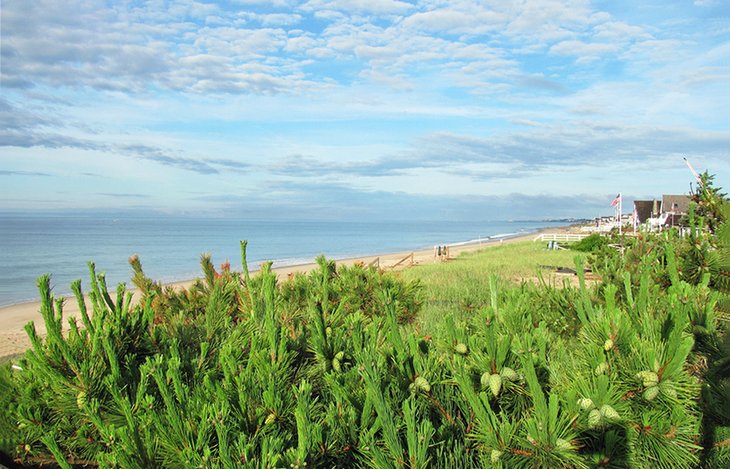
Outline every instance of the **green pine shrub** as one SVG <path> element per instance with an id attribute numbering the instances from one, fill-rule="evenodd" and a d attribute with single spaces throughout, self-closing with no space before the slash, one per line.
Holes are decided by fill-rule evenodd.
<path id="1" fill-rule="evenodd" d="M 570 244 L 569 248 L 576 251 L 585 252 L 594 252 L 600 250 L 608 245 L 608 241 L 606 237 L 600 234 L 594 233 L 584 238 L 577 242 Z"/>

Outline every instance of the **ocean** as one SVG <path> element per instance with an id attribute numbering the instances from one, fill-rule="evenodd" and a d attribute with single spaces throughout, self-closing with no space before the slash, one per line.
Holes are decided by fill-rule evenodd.
<path id="1" fill-rule="evenodd" d="M 234 270 L 241 270 L 239 240 L 248 239 L 248 260 L 250 269 L 256 269 L 262 261 L 272 260 L 275 267 L 310 262 L 319 254 L 325 254 L 328 258 L 337 259 L 428 248 L 437 245 L 528 233 L 543 227 L 564 225 L 564 222 L 529 221 L 400 221 L 392 222 L 245 220 L 162 216 L 158 217 L 40 216 L 1 215 L 0 223 L 0 307 L 38 300 L 36 278 L 45 273 L 51 274 L 54 295 L 70 295 L 70 282 L 81 278 L 83 291 L 88 291 L 88 261 L 94 261 L 98 272 L 105 272 L 108 284 L 111 288 L 124 281 L 130 286 L 131 269 L 128 264 L 129 255 L 138 254 L 147 277 L 164 282 L 187 280 L 200 276 L 199 262 L 201 253 L 211 253 L 213 262 L 217 266 L 229 259 Z"/>

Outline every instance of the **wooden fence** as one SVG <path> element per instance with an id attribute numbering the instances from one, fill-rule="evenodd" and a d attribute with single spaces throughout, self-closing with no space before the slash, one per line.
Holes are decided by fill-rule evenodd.
<path id="1" fill-rule="evenodd" d="M 410 264 L 408 265 L 413 265 L 414 261 L 414 253 L 412 252 L 399 261 L 390 267 L 394 268 L 402 264 L 408 260 L 410 260 Z"/>
<path id="2" fill-rule="evenodd" d="M 569 233 L 542 233 L 534 238 L 532 242 L 539 241 L 545 241 L 568 242 L 577 242 L 589 236 L 589 234 Z"/>

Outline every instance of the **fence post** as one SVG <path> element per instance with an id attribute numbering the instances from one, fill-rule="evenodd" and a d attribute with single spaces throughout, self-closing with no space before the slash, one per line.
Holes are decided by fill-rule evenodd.
<path id="1" fill-rule="evenodd" d="M 394 268 L 400 265 L 406 261 L 406 260 L 411 259 L 411 266 L 413 262 L 413 257 L 414 253 L 412 252 L 409 254 L 392 266 L 390 267 L 393 268 Z"/>

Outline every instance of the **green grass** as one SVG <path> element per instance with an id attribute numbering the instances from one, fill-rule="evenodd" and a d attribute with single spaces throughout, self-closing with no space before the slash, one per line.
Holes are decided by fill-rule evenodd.
<path id="1" fill-rule="evenodd" d="M 419 280 L 423 288 L 423 306 L 415 327 L 425 335 L 435 334 L 446 316 L 452 314 L 458 319 L 469 315 L 489 304 L 490 300 L 489 277 L 495 274 L 503 282 L 518 282 L 522 279 L 535 278 L 541 272 L 548 281 L 551 270 L 539 266 L 574 267 L 575 251 L 547 250 L 544 243 L 524 242 L 503 244 L 478 251 L 464 253 L 449 262 L 419 266 L 403 271 L 401 275 L 406 280 Z"/>
<path id="2" fill-rule="evenodd" d="M 18 353 L 10 355 L 9 355 L 2 357 L 0 357 L 0 365 L 1 365 L 5 363 L 10 363 L 14 362 L 18 359 L 23 356 L 23 353 Z"/>

